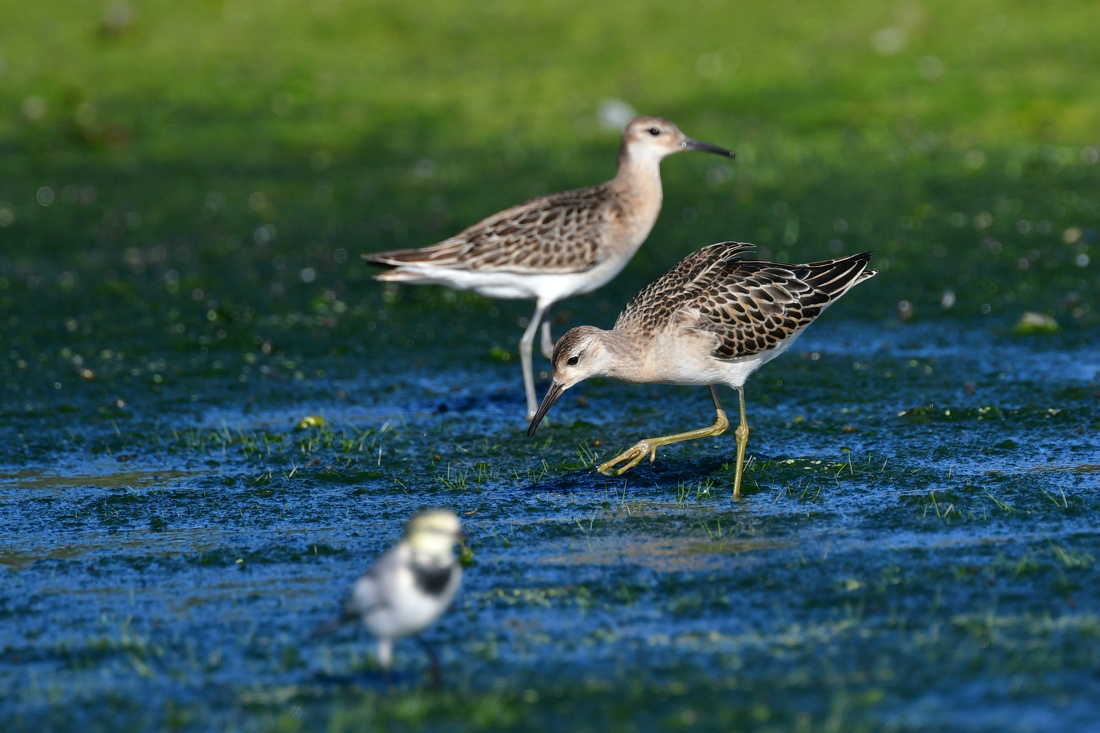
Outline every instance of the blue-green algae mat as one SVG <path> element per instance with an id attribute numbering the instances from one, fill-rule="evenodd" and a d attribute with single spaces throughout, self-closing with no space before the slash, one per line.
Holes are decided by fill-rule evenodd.
<path id="1" fill-rule="evenodd" d="M 547 7 L 500 3 L 113 3 L 83 9 L 50 1 L 0 4 L 0 454 L 0 731 L 710 730 L 791 731 L 1090 731 L 1100 719 L 1100 137 L 1100 20 L 1095 2 L 1045 7 L 1009 2 L 711 3 L 697 11 L 655 2 L 561 3 Z M 737 150 L 734 162 L 684 155 L 664 162 L 665 209 L 647 245 L 612 285 L 552 310 L 554 334 L 584 323 L 608 328 L 627 298 L 690 251 L 719 240 L 755 241 L 762 257 L 802 262 L 873 249 L 878 276 L 852 291 L 747 384 L 750 458 L 741 502 L 731 502 L 733 434 L 670 447 L 618 479 L 591 469 L 641 438 L 705 426 L 714 418 L 707 390 L 593 380 L 570 390 L 528 440 L 516 344 L 533 307 L 431 288 L 390 288 L 371 281 L 360 252 L 430 244 L 526 196 L 599 182 L 612 174 L 621 104 L 673 119 L 689 135 Z M 412 640 L 398 644 L 393 687 L 387 685 L 363 630 L 310 639 L 370 561 L 398 539 L 407 516 L 425 506 L 449 507 L 462 516 L 475 557 L 453 606 L 425 635 L 444 662 L 440 687 L 428 685 L 428 659 Z"/>
<path id="2" fill-rule="evenodd" d="M 592 473 L 593 460 L 642 436 L 710 420 L 706 390 L 593 382 L 557 408 L 553 423 L 529 441 L 521 424 L 523 396 L 515 364 L 470 359 L 458 348 L 447 360 L 401 358 L 401 349 L 296 359 L 184 349 L 150 355 L 121 353 L 51 354 L 48 363 L 8 368 L 18 394 L 4 412 L 2 647 L 2 715 L 17 729 L 348 729 L 387 726 L 625 729 L 675 728 L 1085 730 L 1098 713 L 1097 472 L 1097 362 L 1090 338 L 1019 339 L 987 320 L 906 326 L 887 320 L 854 323 L 837 305 L 790 353 L 750 381 L 751 456 L 744 500 L 730 502 L 732 435 L 672 448 L 620 479 Z M 445 660 L 441 689 L 428 690 L 425 659 L 414 643 L 399 646 L 396 689 L 387 690 L 362 632 L 309 640 L 366 562 L 398 537 L 403 519 L 420 506 L 450 506 L 464 517 L 476 556 L 454 608 L 427 634 Z M 299 417 L 323 413 L 325 427 L 295 430 Z"/>

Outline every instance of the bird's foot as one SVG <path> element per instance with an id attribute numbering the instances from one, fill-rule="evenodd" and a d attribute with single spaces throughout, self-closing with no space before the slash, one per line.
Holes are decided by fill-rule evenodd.
<path id="1" fill-rule="evenodd" d="M 655 458 L 658 445 L 653 445 L 647 440 L 642 440 L 623 453 L 597 467 L 598 471 L 604 475 L 620 475 L 637 465 L 648 455 L 652 463 Z"/>

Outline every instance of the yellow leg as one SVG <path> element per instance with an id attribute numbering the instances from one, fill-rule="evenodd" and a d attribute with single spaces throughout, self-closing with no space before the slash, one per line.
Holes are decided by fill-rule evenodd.
<path id="1" fill-rule="evenodd" d="M 715 386 L 710 387 L 717 415 L 716 421 L 713 425 L 695 430 L 677 434 L 642 440 L 626 451 L 597 467 L 598 472 L 607 475 L 620 475 L 636 465 L 648 454 L 653 462 L 658 447 L 678 442 L 720 435 L 728 428 L 729 424 L 726 414 L 722 409 Z M 742 424 L 744 424 L 743 398 L 742 396 Z"/>
<path id="2" fill-rule="evenodd" d="M 740 498 L 740 490 L 745 453 L 749 431 L 746 418 L 745 403 L 743 387 L 736 387 L 739 396 L 740 412 L 740 421 L 735 433 L 737 441 L 736 472 L 732 497 L 735 501 Z"/>

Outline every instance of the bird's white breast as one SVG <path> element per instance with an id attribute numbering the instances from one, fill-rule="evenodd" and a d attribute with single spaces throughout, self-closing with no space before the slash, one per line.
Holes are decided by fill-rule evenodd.
<path id="1" fill-rule="evenodd" d="M 461 567 L 456 565 L 454 574 L 445 591 L 439 595 L 429 595 L 417 586 L 413 572 L 408 563 L 411 554 L 403 547 L 399 547 L 391 571 L 379 576 L 364 576 L 354 590 L 354 596 L 360 596 L 368 609 L 363 615 L 363 623 L 372 634 L 380 638 L 397 638 L 417 633 L 437 619 L 450 603 L 458 587 L 461 575 Z"/>
<path id="2" fill-rule="evenodd" d="M 636 374 L 620 376 L 628 381 L 701 386 L 723 384 L 732 387 L 742 387 L 752 373 L 785 351 L 797 338 L 801 331 L 785 339 L 775 349 L 731 360 L 716 359 L 712 354 L 717 343 L 714 337 L 698 331 L 693 335 L 683 330 L 672 328 L 655 334 L 651 346 L 637 364 Z"/>

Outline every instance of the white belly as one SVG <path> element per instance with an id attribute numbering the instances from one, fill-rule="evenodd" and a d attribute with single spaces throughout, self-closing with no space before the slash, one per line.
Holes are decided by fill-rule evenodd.
<path id="1" fill-rule="evenodd" d="M 776 348 L 760 353 L 732 360 L 721 360 L 710 356 L 714 345 L 704 336 L 695 341 L 689 340 L 682 331 L 671 330 L 658 335 L 651 351 L 651 358 L 636 375 L 643 378 L 628 378 L 628 381 L 648 382 L 668 384 L 704 386 L 723 384 L 732 388 L 742 387 L 750 375 L 762 366 L 787 350 L 802 332 L 800 331 L 780 343 Z"/>
<path id="2" fill-rule="evenodd" d="M 541 306 L 546 306 L 577 294 L 591 292 L 613 279 L 625 266 L 629 258 L 609 260 L 587 271 L 563 274 L 533 274 L 496 271 L 465 270 L 415 265 L 404 265 L 377 276 L 378 280 L 416 284 L 436 284 L 459 290 L 472 291 L 489 298 L 500 299 L 536 299 Z"/>

